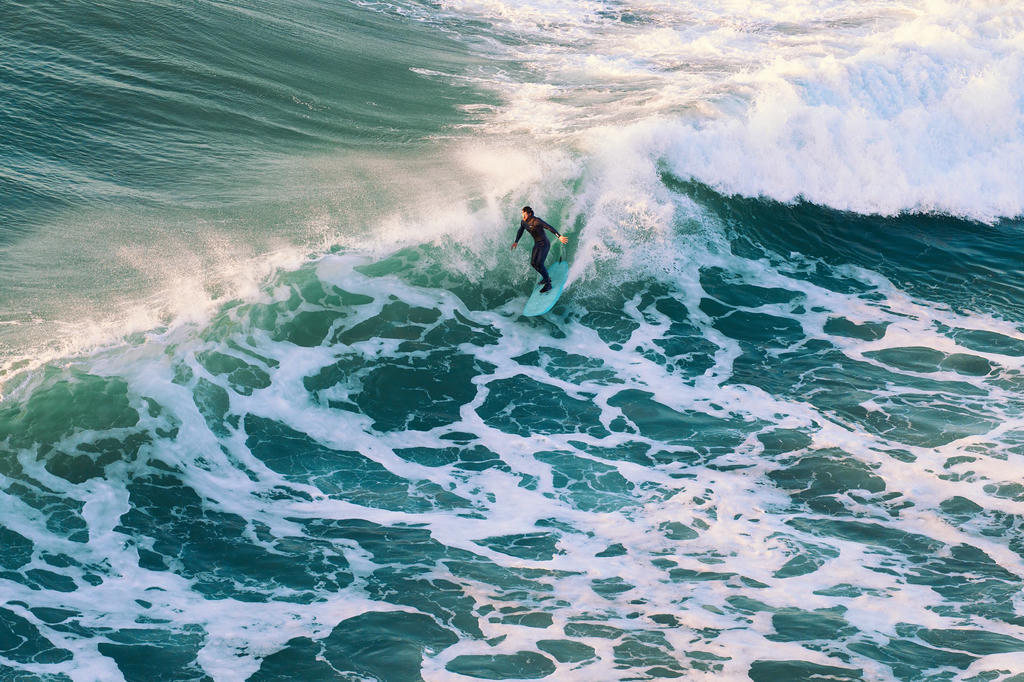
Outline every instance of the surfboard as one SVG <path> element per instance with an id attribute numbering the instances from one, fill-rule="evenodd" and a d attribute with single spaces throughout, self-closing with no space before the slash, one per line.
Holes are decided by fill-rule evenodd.
<path id="1" fill-rule="evenodd" d="M 539 292 L 543 285 L 536 284 L 523 310 L 523 316 L 536 316 L 544 314 L 551 310 L 560 297 L 566 282 L 569 268 L 567 263 L 562 260 L 548 267 L 548 273 L 551 279 L 552 289 L 544 293 Z"/>

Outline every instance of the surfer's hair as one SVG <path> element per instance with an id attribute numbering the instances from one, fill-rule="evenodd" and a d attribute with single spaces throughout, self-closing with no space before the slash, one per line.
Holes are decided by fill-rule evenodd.
<path id="1" fill-rule="evenodd" d="M 533 210 L 530 206 L 524 206 L 521 210 L 526 213 L 530 215 L 533 215 L 534 211 Z"/>

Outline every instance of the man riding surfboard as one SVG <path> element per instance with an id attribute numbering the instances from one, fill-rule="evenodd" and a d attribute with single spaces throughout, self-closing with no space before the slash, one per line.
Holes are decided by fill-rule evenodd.
<path id="1" fill-rule="evenodd" d="M 556 235 L 562 244 L 568 243 L 568 238 L 562 235 L 546 222 L 534 215 L 533 209 L 529 206 L 523 206 L 522 211 L 522 219 L 514 241 L 511 248 L 515 250 L 524 231 L 528 231 L 535 241 L 531 256 L 531 266 L 541 275 L 543 288 L 539 291 L 543 293 L 550 291 L 552 287 L 549 274 L 544 264 L 547 255 L 550 249 L 550 244 L 544 232 L 545 229 Z"/>

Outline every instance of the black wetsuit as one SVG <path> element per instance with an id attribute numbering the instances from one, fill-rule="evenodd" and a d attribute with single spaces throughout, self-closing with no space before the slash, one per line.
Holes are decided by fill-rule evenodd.
<path id="1" fill-rule="evenodd" d="M 550 282 L 550 278 L 544 263 L 551 246 L 543 230 L 547 229 L 557 236 L 562 236 L 554 228 L 538 217 L 534 215 L 528 219 L 522 220 L 514 242 L 518 243 L 525 229 L 533 237 L 534 245 L 531 257 L 531 265 L 542 277 L 542 281 L 546 283 Z"/>

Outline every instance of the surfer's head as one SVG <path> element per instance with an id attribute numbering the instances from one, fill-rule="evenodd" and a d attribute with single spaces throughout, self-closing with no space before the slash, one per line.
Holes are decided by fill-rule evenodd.
<path id="1" fill-rule="evenodd" d="M 523 219 L 525 220 L 532 216 L 534 212 L 530 206 L 523 206 L 522 211 Z"/>

